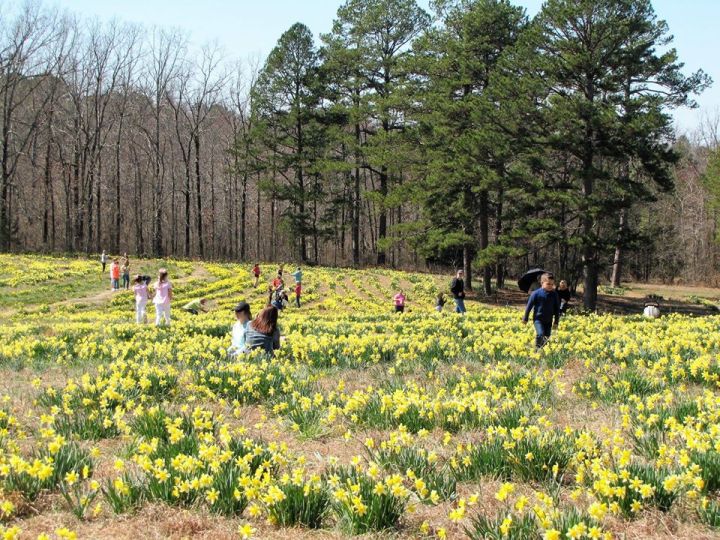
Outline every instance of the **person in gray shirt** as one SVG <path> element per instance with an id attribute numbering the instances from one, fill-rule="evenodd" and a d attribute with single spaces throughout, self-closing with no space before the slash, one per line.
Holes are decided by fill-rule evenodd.
<path id="1" fill-rule="evenodd" d="M 259 313 L 255 319 L 248 324 L 245 335 L 245 348 L 249 351 L 260 349 L 264 350 L 269 355 L 273 356 L 275 350 L 280 349 L 280 333 L 277 322 L 278 320 L 278 310 L 273 306 L 268 306 Z"/>

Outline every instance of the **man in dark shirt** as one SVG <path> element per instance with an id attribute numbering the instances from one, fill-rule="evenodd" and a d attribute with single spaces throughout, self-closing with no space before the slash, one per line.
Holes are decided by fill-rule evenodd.
<path id="1" fill-rule="evenodd" d="M 465 294 L 464 289 L 464 273 L 461 269 L 457 271 L 456 277 L 452 279 L 450 290 L 456 306 L 455 309 L 456 313 L 464 314 L 466 311 L 464 303 Z"/>
<path id="2" fill-rule="evenodd" d="M 533 312 L 533 322 L 536 332 L 536 346 L 538 349 L 542 348 L 550 337 L 553 325 L 557 328 L 560 315 L 560 307 L 557 293 L 554 289 L 554 279 L 552 275 L 546 273 L 541 276 L 541 287 L 533 292 L 529 298 L 523 318 L 523 323 L 527 323 L 531 309 Z"/>

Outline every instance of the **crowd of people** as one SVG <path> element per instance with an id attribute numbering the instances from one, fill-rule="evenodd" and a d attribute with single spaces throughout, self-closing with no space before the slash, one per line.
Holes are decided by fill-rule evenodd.
<path id="1" fill-rule="evenodd" d="M 291 286 L 285 285 L 284 268 L 281 264 L 269 285 L 267 305 L 253 320 L 249 304 L 243 301 L 236 305 L 234 309 L 236 320 L 233 327 L 229 354 L 235 356 L 254 349 L 262 349 L 270 355 L 280 347 L 280 332 L 278 326 L 279 313 L 290 305 L 290 295 L 294 295 L 294 302 L 297 308 L 301 308 L 302 284 L 303 273 L 299 265 L 291 275 L 295 281 Z M 556 288 L 554 276 L 550 273 L 543 273 L 530 293 L 522 319 L 525 324 L 529 323 L 531 313 L 536 336 L 535 345 L 538 350 L 546 344 L 570 305 L 572 295 L 566 280 L 560 280 Z M 135 298 L 136 324 L 147 324 L 147 306 L 151 296 L 155 311 L 155 326 L 169 326 L 171 321 L 172 286 L 166 268 L 161 268 L 151 291 L 151 277 L 139 274 L 134 278 L 132 287 Z M 111 290 L 130 289 L 130 262 L 126 252 L 121 259 L 113 257 L 110 267 Z M 458 269 L 450 284 L 449 291 L 454 303 L 454 311 L 459 314 L 466 314 L 464 270 Z M 194 316 L 207 311 L 207 299 L 195 297 L 181 308 Z M 404 313 L 408 297 L 401 288 L 393 297 L 395 313 Z M 658 303 L 650 303 L 645 306 L 644 316 L 655 318 L 660 316 Z M 447 302 L 444 293 L 437 294 L 434 310 L 442 313 Z M 262 273 L 257 262 L 251 270 L 255 288 L 259 287 Z M 103 274 L 110 259 L 104 250 L 100 258 Z"/>

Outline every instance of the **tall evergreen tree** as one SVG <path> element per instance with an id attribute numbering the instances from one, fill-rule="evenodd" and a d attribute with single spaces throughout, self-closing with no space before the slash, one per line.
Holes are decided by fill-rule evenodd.
<path id="1" fill-rule="evenodd" d="M 322 139 L 317 134 L 320 126 L 317 120 L 319 59 L 311 31 L 304 24 L 296 23 L 282 35 L 276 46 L 269 55 L 253 89 L 255 113 L 259 118 L 256 133 L 273 155 L 266 162 L 279 175 L 265 184 L 266 189 L 275 194 L 276 198 L 289 204 L 283 215 L 283 223 L 293 239 L 299 241 L 299 258 L 304 262 L 308 260 L 307 237 L 314 234 L 309 204 L 319 196 L 318 190 L 309 188 L 312 165 L 313 145 Z M 279 182 L 279 177 L 286 181 Z"/>
<path id="2" fill-rule="evenodd" d="M 354 117 L 352 122 L 363 131 L 357 138 L 367 141 L 363 149 L 363 167 L 371 171 L 378 179 L 378 189 L 371 195 L 379 208 L 377 264 L 385 264 L 388 229 L 388 215 L 389 195 L 393 178 L 399 177 L 398 153 L 396 149 L 396 135 L 405 128 L 404 116 L 399 112 L 406 104 L 398 101 L 399 92 L 407 81 L 407 74 L 403 63 L 409 52 L 409 45 L 430 23 L 430 16 L 418 6 L 415 0 L 348 0 L 339 10 L 331 34 L 326 41 L 338 45 L 345 43 L 351 45 L 353 53 L 345 56 L 345 61 L 354 63 L 355 69 L 345 69 L 348 76 L 354 78 L 346 86 L 358 93 L 352 104 L 353 112 L 363 111 L 364 118 Z"/>
<path id="3" fill-rule="evenodd" d="M 421 186 L 420 196 L 425 212 L 426 231 L 422 239 L 425 254 L 451 248 L 462 249 L 465 274 L 469 287 L 472 282 L 472 263 L 478 248 L 485 253 L 489 247 L 492 190 L 496 192 L 496 209 L 501 209 L 501 195 L 509 154 L 509 148 L 504 134 L 496 124 L 495 105 L 487 92 L 494 70 L 505 48 L 513 44 L 527 22 L 523 9 L 511 5 L 508 0 L 466 0 L 450 6 L 440 5 L 444 25 L 430 30 L 415 43 L 415 68 L 419 74 L 420 136 L 427 150 L 427 174 Z M 491 266 L 487 259 L 483 271 L 484 291 L 490 295 Z"/>
<path id="4" fill-rule="evenodd" d="M 628 176 L 617 172 L 633 160 L 641 165 L 649 178 L 662 183 L 668 180 L 667 167 L 672 163 L 672 152 L 668 151 L 672 131 L 668 108 L 681 105 L 693 105 L 689 95 L 702 89 L 708 83 L 702 71 L 685 78 L 674 48 L 660 53 L 672 40 L 663 21 L 658 21 L 649 0 L 548 0 L 525 36 L 523 52 L 515 58 L 524 57 L 517 71 L 532 78 L 545 90 L 546 98 L 536 101 L 546 123 L 540 138 L 547 147 L 567 155 L 568 172 L 575 188 L 570 210 L 579 218 L 585 309 L 595 310 L 600 268 L 604 266 L 601 257 L 608 242 L 601 224 L 616 213 L 616 201 L 607 195 L 621 189 L 627 206 L 637 199 L 637 190 L 619 188 L 619 180 L 626 181 Z"/>

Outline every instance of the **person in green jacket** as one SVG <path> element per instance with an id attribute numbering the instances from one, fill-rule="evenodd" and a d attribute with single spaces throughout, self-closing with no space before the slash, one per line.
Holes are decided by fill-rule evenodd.
<path id="1" fill-rule="evenodd" d="M 200 311 L 207 312 L 206 305 L 206 298 L 200 298 L 198 299 L 194 299 L 192 300 L 182 307 L 183 310 L 188 312 L 194 315 L 198 315 Z"/>

